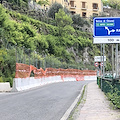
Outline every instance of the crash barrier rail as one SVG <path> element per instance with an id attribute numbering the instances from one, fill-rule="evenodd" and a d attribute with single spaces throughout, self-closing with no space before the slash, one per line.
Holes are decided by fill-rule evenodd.
<path id="1" fill-rule="evenodd" d="M 96 71 L 90 70 L 86 70 L 70 69 L 64 69 L 58 68 L 60 69 L 50 68 L 46 68 L 44 71 L 42 68 L 38 69 L 35 67 L 31 65 L 28 65 L 20 63 L 16 63 L 16 72 L 15 77 L 13 81 L 13 87 L 12 91 L 19 91 L 28 89 L 38 86 L 50 83 L 57 82 L 71 81 L 75 81 L 92 80 L 97 80 Z M 34 75 L 33 77 L 30 77 L 31 73 L 35 74 Z"/>

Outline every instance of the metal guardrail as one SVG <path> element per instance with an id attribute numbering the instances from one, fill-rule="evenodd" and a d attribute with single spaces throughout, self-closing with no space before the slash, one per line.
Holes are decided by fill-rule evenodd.
<path id="1" fill-rule="evenodd" d="M 110 81 L 112 82 L 113 80 L 114 79 L 106 78 L 102 78 L 103 80 Z"/>
<path id="2" fill-rule="evenodd" d="M 104 80 L 113 82 L 111 81 L 119 81 L 120 79 L 120 78 L 101 78 Z"/>

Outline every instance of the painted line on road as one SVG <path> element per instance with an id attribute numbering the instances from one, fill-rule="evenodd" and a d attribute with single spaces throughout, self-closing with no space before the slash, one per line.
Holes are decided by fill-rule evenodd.
<path id="1" fill-rule="evenodd" d="M 82 88 L 81 92 L 80 93 L 77 97 L 72 104 L 68 109 L 60 120 L 67 120 L 69 117 L 71 113 L 76 106 L 81 97 L 84 90 L 85 84 Z"/>

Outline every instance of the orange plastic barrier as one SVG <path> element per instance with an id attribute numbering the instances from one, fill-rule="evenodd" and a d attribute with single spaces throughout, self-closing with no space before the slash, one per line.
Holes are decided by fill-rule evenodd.
<path id="1" fill-rule="evenodd" d="M 16 63 L 16 71 L 15 78 L 24 78 L 29 77 L 31 72 L 30 71 L 30 66 L 25 64 L 20 63 Z"/>
<path id="2" fill-rule="evenodd" d="M 30 66 L 25 64 L 20 63 L 16 63 L 16 71 L 15 78 L 23 78 L 30 77 L 31 72 L 33 71 L 34 73 L 34 77 L 36 78 L 40 78 L 45 76 L 47 77 L 52 76 L 56 76 L 60 75 L 62 79 L 64 76 L 64 78 L 67 77 L 72 77 L 76 78 L 76 81 L 79 81 L 84 80 L 84 76 L 87 75 L 87 76 L 91 75 L 95 75 L 97 74 L 96 71 L 92 70 L 86 70 L 70 69 L 64 69 L 58 68 L 60 69 L 50 68 L 46 68 L 45 72 L 42 68 L 38 69 L 35 67 L 31 65 Z"/>
<path id="3" fill-rule="evenodd" d="M 34 72 L 34 77 L 36 78 L 40 78 L 44 76 L 44 71 L 41 67 L 40 69 L 36 69 L 32 71 Z"/>
<path id="4" fill-rule="evenodd" d="M 77 76 L 76 77 L 76 81 L 84 81 L 84 75 L 79 75 Z"/>

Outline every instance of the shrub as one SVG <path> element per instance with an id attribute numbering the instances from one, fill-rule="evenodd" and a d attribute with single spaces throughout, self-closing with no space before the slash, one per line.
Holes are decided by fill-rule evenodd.
<path id="1" fill-rule="evenodd" d="M 63 8 L 61 4 L 55 2 L 50 8 L 48 12 L 48 16 L 54 19 L 55 19 L 55 13 L 58 13 L 59 9 L 62 9 Z"/>

